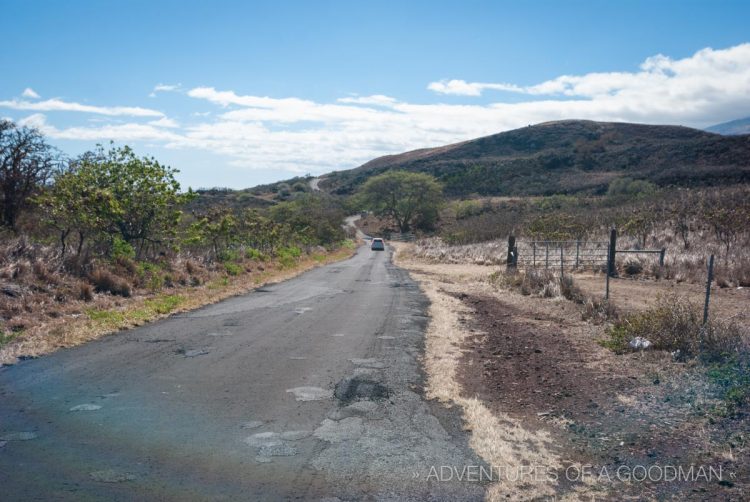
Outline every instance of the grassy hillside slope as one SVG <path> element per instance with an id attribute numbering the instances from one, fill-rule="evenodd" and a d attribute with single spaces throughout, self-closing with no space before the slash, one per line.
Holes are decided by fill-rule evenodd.
<path id="1" fill-rule="evenodd" d="M 432 174 L 444 183 L 449 196 L 481 195 L 549 195 L 557 193 L 603 193 L 612 179 L 626 176 L 638 179 L 647 179 L 659 185 L 700 186 L 725 185 L 750 181 L 750 135 L 729 137 L 684 127 L 568 120 L 540 124 L 451 145 L 377 158 L 355 169 L 331 173 L 324 178 L 320 186 L 327 191 L 343 195 L 350 194 L 369 177 L 391 169 L 404 169 Z"/>

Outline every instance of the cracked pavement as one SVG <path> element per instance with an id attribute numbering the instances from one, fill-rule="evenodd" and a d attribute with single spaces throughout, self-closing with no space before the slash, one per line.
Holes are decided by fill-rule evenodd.
<path id="1" fill-rule="evenodd" d="M 458 411 L 424 400 L 419 362 L 426 323 L 426 300 L 407 273 L 391 264 L 389 252 L 372 252 L 363 245 L 352 258 L 304 273 L 296 278 L 190 312 L 43 357 L 0 369 L 0 482 L 5 500 L 481 500 L 485 489 L 480 483 L 429 480 L 430 467 L 483 465 L 468 446 Z"/>

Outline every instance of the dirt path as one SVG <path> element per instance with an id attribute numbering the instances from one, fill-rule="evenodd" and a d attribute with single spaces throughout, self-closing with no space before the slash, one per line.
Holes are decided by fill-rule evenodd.
<path id="1" fill-rule="evenodd" d="M 411 257 L 404 246 L 398 263 L 408 268 L 432 302 L 438 302 L 441 310 L 453 309 L 454 325 L 446 329 L 446 312 L 433 319 L 428 328 L 426 363 L 429 384 L 444 391 L 432 394 L 465 407 L 466 427 L 473 431 L 472 445 L 488 463 L 513 473 L 520 473 L 520 466 L 532 466 L 543 476 L 523 482 L 494 483 L 487 492 L 490 500 L 582 500 L 741 500 L 748 487 L 747 448 L 741 446 L 749 427 L 741 420 L 716 418 L 707 413 L 715 403 L 705 380 L 692 368 L 673 362 L 667 353 L 647 353 L 618 356 L 596 344 L 604 329 L 584 322 L 576 305 L 561 299 L 541 299 L 495 288 L 487 279 L 498 267 L 425 263 Z M 722 308 L 734 311 L 742 302 L 740 293 L 720 292 Z M 715 476 L 704 480 L 697 469 L 683 479 L 669 480 L 673 468 L 687 472 L 694 465 Z M 452 339 L 453 352 L 446 359 L 446 347 L 434 342 L 442 338 Z M 644 291 L 637 290 L 631 308 L 644 302 Z M 472 406 L 485 410 L 481 421 L 469 411 Z M 617 290 L 623 298 L 628 297 L 624 286 Z M 634 286 L 633 282 L 618 285 Z"/>

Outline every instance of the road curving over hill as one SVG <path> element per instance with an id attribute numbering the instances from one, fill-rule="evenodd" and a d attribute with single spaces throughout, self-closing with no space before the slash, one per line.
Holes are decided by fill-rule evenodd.
<path id="1" fill-rule="evenodd" d="M 481 500 L 485 487 L 478 482 L 456 481 L 464 467 L 483 465 L 468 447 L 458 413 L 422 399 L 422 376 L 418 361 L 422 350 L 427 301 L 405 272 L 391 264 L 389 251 L 380 253 L 361 247 L 352 259 L 315 269 L 296 278 L 140 328 L 115 334 L 82 346 L 0 369 L 0 482 L 4 500 L 345 500 L 365 498 L 407 500 Z M 443 466 L 455 467 L 455 476 L 434 475 Z"/>

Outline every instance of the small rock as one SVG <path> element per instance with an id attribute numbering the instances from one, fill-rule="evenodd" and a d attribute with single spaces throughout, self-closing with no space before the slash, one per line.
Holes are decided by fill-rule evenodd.
<path id="1" fill-rule="evenodd" d="M 638 336 L 629 341 L 629 346 L 635 349 L 646 349 L 651 346 L 651 342 L 643 337 Z"/>

